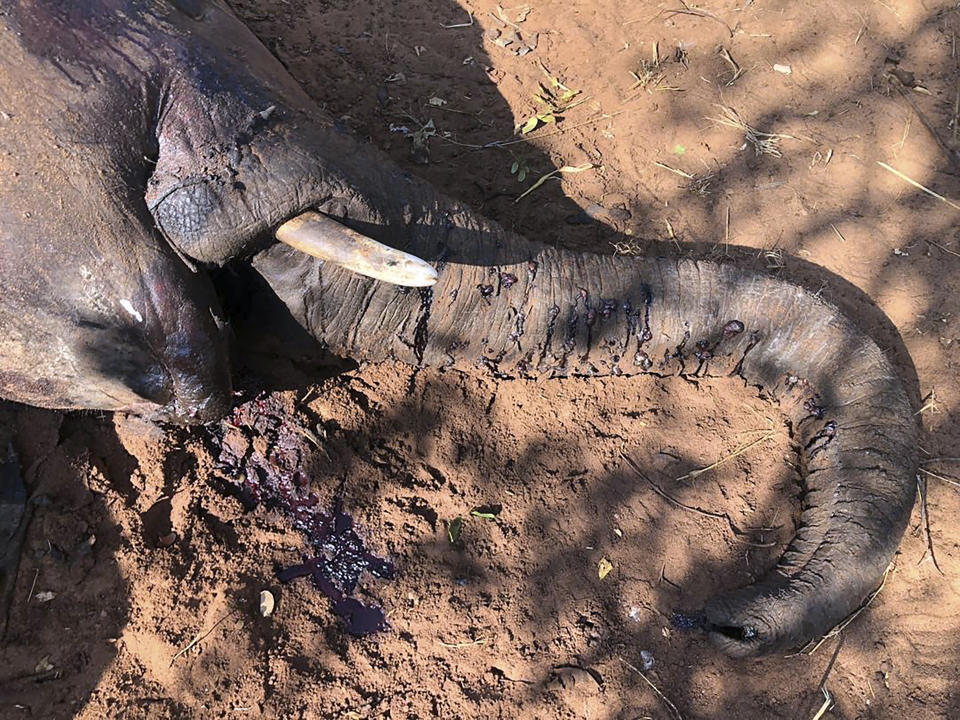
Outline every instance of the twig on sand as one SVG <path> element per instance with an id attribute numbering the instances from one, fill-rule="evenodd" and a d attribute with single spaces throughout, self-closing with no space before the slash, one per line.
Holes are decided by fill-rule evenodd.
<path id="1" fill-rule="evenodd" d="M 35 575 L 33 579 L 29 593 L 28 592 L 27 604 L 29 604 L 32 599 L 36 585 L 39 573 L 39 567 L 35 571 Z"/>
<path id="2" fill-rule="evenodd" d="M 927 194 L 935 198 L 940 200 L 955 209 L 960 210 L 960 205 L 949 199 L 924 186 L 906 175 L 900 171 L 881 161 L 877 161 L 877 164 L 894 175 Z"/>
<path id="3" fill-rule="evenodd" d="M 661 568 L 660 575 L 658 580 L 658 584 L 664 582 L 674 589 L 679 592 L 682 591 L 680 586 L 672 581 L 666 577 L 665 572 L 666 563 L 664 563 Z"/>
<path id="4" fill-rule="evenodd" d="M 927 119 L 908 92 L 901 81 L 893 75 L 887 74 L 891 83 L 910 106 L 926 130 L 933 138 L 952 166 L 956 169 L 960 169 L 960 153 L 950 147 L 943 139 L 939 133 Z"/>
<path id="5" fill-rule="evenodd" d="M 775 547 L 777 543 L 759 543 L 744 539 L 748 533 L 738 527 L 727 513 L 721 513 L 704 509 L 684 503 L 671 496 L 650 479 L 630 456 L 622 452 L 621 457 L 631 468 L 635 473 L 649 484 L 656 493 L 669 502 L 684 510 L 708 517 L 725 521 L 739 541 L 751 546 L 760 548 Z M 759 531 L 772 531 L 778 529 L 773 527 L 750 528 Z"/>
<path id="6" fill-rule="evenodd" d="M 718 52 L 724 60 L 725 60 L 731 65 L 733 72 L 731 79 L 725 84 L 728 86 L 732 85 L 744 72 L 742 68 L 733 58 L 728 50 L 721 45 Z"/>
<path id="7" fill-rule="evenodd" d="M 932 240 L 924 238 L 927 243 L 936 247 L 942 251 L 948 254 L 960 257 L 960 253 L 952 250 Z"/>
<path id="8" fill-rule="evenodd" d="M 183 648 L 174 655 L 170 662 L 171 668 L 175 661 L 209 636 L 218 626 L 231 617 L 239 612 L 240 608 L 238 607 L 222 617 L 205 632 L 200 632 Z"/>
<path id="9" fill-rule="evenodd" d="M 661 11 L 658 15 L 665 15 L 668 19 L 676 15 L 686 15 L 712 19 L 722 24 L 727 30 L 731 38 L 735 36 L 735 31 L 729 24 L 714 13 L 698 8 L 690 7 L 684 0 L 680 0 L 680 4 L 682 5 L 682 9 L 678 9 Z"/>
<path id="10" fill-rule="evenodd" d="M 619 661 L 643 679 L 668 708 L 673 716 L 677 720 L 683 720 L 683 717 L 675 705 L 660 691 L 652 681 L 648 679 L 644 673 L 621 657 L 618 656 Z"/>
<path id="11" fill-rule="evenodd" d="M 655 483 L 644 473 L 640 469 L 633 459 L 623 453 L 622 457 L 641 478 L 648 482 L 657 494 L 682 509 L 708 517 L 725 520 L 729 520 L 729 517 L 724 513 L 720 513 L 689 505 L 678 500 L 667 493 Z"/>
<path id="12" fill-rule="evenodd" d="M 654 161 L 654 165 L 669 171 L 680 176 L 690 180 L 694 180 L 695 176 L 688 173 L 682 170 L 675 168 L 664 163 L 658 161 Z"/>
<path id="13" fill-rule="evenodd" d="M 812 720 L 820 720 L 823 716 L 830 708 L 833 703 L 833 699 L 829 691 L 826 687 L 828 677 L 834 666 L 840 651 L 844 643 L 845 636 L 841 636 L 839 640 L 832 656 L 822 676 L 817 690 L 818 694 L 822 693 L 824 700 L 820 707 L 813 716 Z"/>
<path id="14" fill-rule="evenodd" d="M 916 477 L 918 494 L 920 499 L 921 519 L 921 523 L 924 529 L 926 541 L 926 548 L 923 555 L 920 559 L 917 564 L 921 564 L 928 554 L 929 554 L 934 566 L 940 575 L 945 576 L 939 565 L 935 555 L 930 526 L 927 505 L 927 480 L 922 474 L 918 473 Z"/>
<path id="15" fill-rule="evenodd" d="M 597 168 L 600 166 L 593 163 L 588 163 L 578 166 L 564 166 L 547 173 L 539 178 L 536 182 L 520 195 L 513 202 L 517 203 L 531 193 L 541 186 L 548 180 L 563 174 L 579 173 L 588 170 Z"/>

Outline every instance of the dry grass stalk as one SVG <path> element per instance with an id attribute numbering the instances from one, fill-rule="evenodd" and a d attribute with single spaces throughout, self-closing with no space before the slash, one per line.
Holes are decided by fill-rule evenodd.
<path id="1" fill-rule="evenodd" d="M 960 487 L 960 481 L 955 480 L 946 475 L 934 472 L 921 467 L 919 470 L 926 475 L 933 478 L 954 486 Z"/>
<path id="2" fill-rule="evenodd" d="M 726 86 L 730 86 L 745 72 L 733 58 L 730 53 L 725 47 L 721 46 L 718 51 L 721 56 L 731 66 L 733 73 L 731 79 L 726 82 Z"/>
<path id="3" fill-rule="evenodd" d="M 924 403 L 919 410 L 915 412 L 915 415 L 920 415 L 928 411 L 934 414 L 940 414 L 942 410 L 936 395 L 936 391 L 934 387 L 924 399 Z"/>
<path id="4" fill-rule="evenodd" d="M 457 649 L 485 644 L 488 640 L 484 637 L 481 637 L 475 640 L 451 643 L 440 640 L 438 641 L 442 646 L 453 649 Z"/>
<path id="5" fill-rule="evenodd" d="M 960 126 L 960 83 L 958 83 L 955 99 L 952 122 L 952 138 L 955 143 L 958 139 L 958 126 Z"/>
<path id="6" fill-rule="evenodd" d="M 695 176 L 691 182 L 687 184 L 686 189 L 691 192 L 701 197 L 706 197 L 712 193 L 712 183 L 715 175 L 711 174 L 701 176 Z"/>
<path id="7" fill-rule="evenodd" d="M 690 181 L 683 187 L 687 190 L 699 196 L 704 197 L 711 193 L 711 187 L 714 176 L 712 173 L 701 176 L 694 175 L 660 162 L 655 161 L 653 164 L 659 167 L 686 179 Z"/>
<path id="8" fill-rule="evenodd" d="M 829 710 L 833 703 L 833 699 L 829 691 L 825 686 L 821 690 L 824 697 L 824 702 L 812 718 L 812 720 L 820 720 L 827 711 Z"/>
<path id="9" fill-rule="evenodd" d="M 654 162 L 653 164 L 660 168 L 686 179 L 690 181 L 683 188 L 701 197 L 705 197 L 710 194 L 713 181 L 713 172 L 706 175 L 692 175 L 689 173 L 661 162 Z"/>
<path id="10" fill-rule="evenodd" d="M 949 199 L 924 186 L 898 170 L 883 162 L 877 160 L 877 164 L 889 172 L 927 194 L 935 198 L 940 200 L 955 209 L 960 210 L 960 205 Z"/>
<path id="11" fill-rule="evenodd" d="M 630 75 L 634 78 L 634 82 L 628 90 L 642 89 L 646 90 L 650 93 L 651 87 L 658 87 L 665 77 L 659 62 L 641 61 L 637 71 L 630 71 Z"/>
<path id="12" fill-rule="evenodd" d="M 775 433 L 768 430 L 763 436 L 743 445 L 742 445 L 729 454 L 709 465 L 699 469 L 693 470 L 677 478 L 673 481 L 678 482 L 698 477 L 698 476 L 716 468 L 741 455 L 757 445 L 773 438 Z"/>

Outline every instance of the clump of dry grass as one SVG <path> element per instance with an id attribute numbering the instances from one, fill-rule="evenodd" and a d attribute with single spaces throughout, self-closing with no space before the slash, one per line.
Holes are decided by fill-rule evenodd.
<path id="1" fill-rule="evenodd" d="M 643 247 L 639 241 L 627 239 L 611 243 L 611 245 L 614 249 L 614 254 L 618 255 L 639 256 L 643 255 Z"/>
<path id="2" fill-rule="evenodd" d="M 662 67 L 662 61 L 659 55 L 659 44 L 655 40 L 651 47 L 652 55 L 650 60 L 642 60 L 639 65 L 637 71 L 630 71 L 630 75 L 634 78 L 634 83 L 628 90 L 643 89 L 648 90 L 652 87 L 658 86 L 664 79 L 664 73 Z"/>
<path id="3" fill-rule="evenodd" d="M 686 186 L 687 190 L 700 197 L 708 197 L 712 192 L 712 184 L 715 178 L 714 174 L 710 174 L 693 176 L 690 181 Z"/>
<path id="4" fill-rule="evenodd" d="M 654 162 L 655 165 L 688 180 L 688 183 L 681 187 L 701 197 L 705 197 L 710 195 L 712 191 L 712 184 L 715 178 L 714 173 L 707 173 L 703 175 L 695 175 L 673 167 L 661 162 Z"/>
<path id="5" fill-rule="evenodd" d="M 763 259 L 764 259 L 767 270 L 780 270 L 785 267 L 784 252 L 781 248 L 773 248 L 771 249 L 763 250 L 760 254 Z"/>
<path id="6" fill-rule="evenodd" d="M 636 80 L 629 90 L 639 89 L 647 89 L 652 86 L 657 86 L 663 81 L 664 75 L 660 62 L 642 61 L 636 71 L 630 71 L 630 75 Z"/>
<path id="7" fill-rule="evenodd" d="M 757 155 L 770 155 L 774 157 L 781 157 L 780 144 L 780 139 L 796 139 L 792 136 L 784 134 L 763 132 L 745 122 L 735 109 L 725 106 L 719 106 L 722 111 L 722 118 L 707 118 L 718 125 L 739 129 L 745 136 L 745 145 L 752 145 Z"/>

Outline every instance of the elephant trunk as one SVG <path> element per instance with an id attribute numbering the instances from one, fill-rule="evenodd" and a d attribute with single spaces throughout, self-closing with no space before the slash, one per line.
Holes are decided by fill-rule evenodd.
<path id="1" fill-rule="evenodd" d="M 425 184 L 406 180 L 411 185 L 394 189 L 424 211 L 402 213 L 404 250 L 437 261 L 439 280 L 432 289 L 408 290 L 373 282 L 277 245 L 257 256 L 253 263 L 303 327 L 336 354 L 370 360 L 396 359 L 410 363 L 488 372 L 500 378 L 653 374 L 710 376 L 736 374 L 779 400 L 790 419 L 801 453 L 805 490 L 799 530 L 775 568 L 754 584 L 713 598 L 697 621 L 731 655 L 750 655 L 795 647 L 829 630 L 857 609 L 878 586 L 904 532 L 915 496 L 916 431 L 910 400 L 886 355 L 831 304 L 784 279 L 717 262 L 577 254 L 528 242 L 436 195 L 424 199 Z M 342 201 L 320 208 L 376 238 L 389 231 L 358 219 Z"/>

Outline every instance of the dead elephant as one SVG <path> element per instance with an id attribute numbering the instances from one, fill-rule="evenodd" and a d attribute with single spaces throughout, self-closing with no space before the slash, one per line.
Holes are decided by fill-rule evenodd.
<path id="1" fill-rule="evenodd" d="M 576 254 L 525 241 L 405 173 L 382 154 L 338 131 L 244 26 L 213 0 L 97 0 L 81 3 L 1 1 L 0 12 L 0 304 L 0 394 L 9 399 L 50 408 L 96 408 L 148 414 L 183 424 L 210 421 L 224 414 L 232 403 L 226 325 L 205 269 L 247 257 L 302 326 L 337 355 L 489 370 L 501 377 L 735 373 L 779 398 L 792 417 L 801 446 L 806 485 L 801 528 L 776 567 L 755 584 L 715 598 L 697 621 L 728 653 L 744 655 L 795 647 L 841 622 L 877 587 L 905 529 L 914 499 L 916 429 L 910 398 L 887 357 L 867 335 L 829 303 L 794 284 L 728 263 Z M 434 263 L 439 278 L 432 288 L 398 290 L 275 242 L 276 230 L 308 210 Z M 317 240 L 309 232 L 286 239 L 303 248 Z"/>

